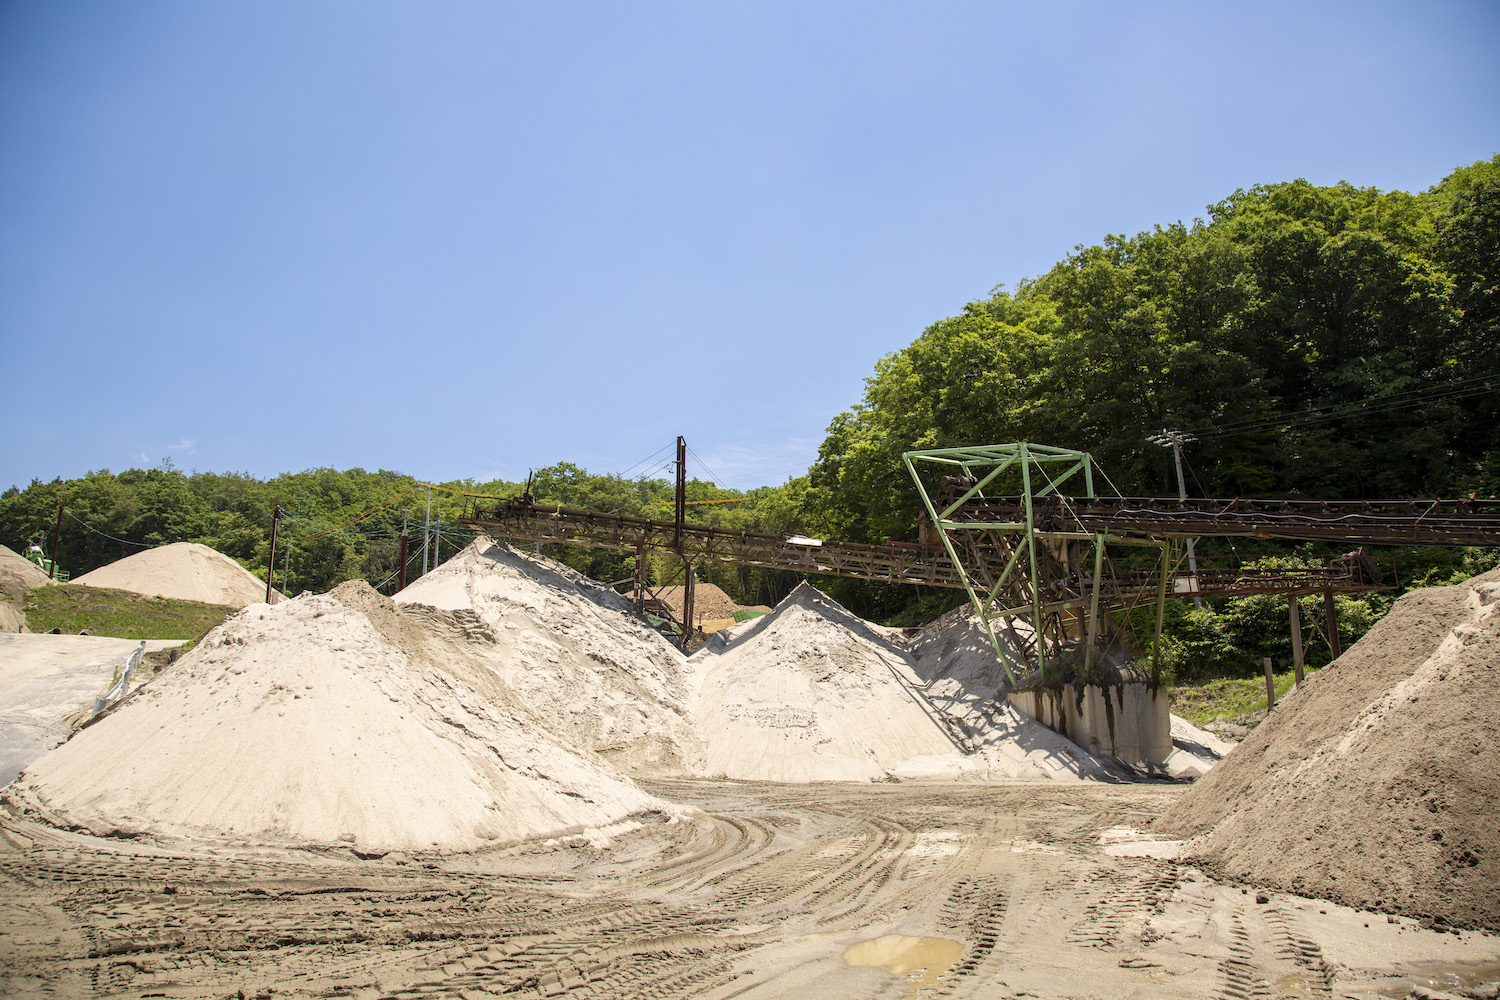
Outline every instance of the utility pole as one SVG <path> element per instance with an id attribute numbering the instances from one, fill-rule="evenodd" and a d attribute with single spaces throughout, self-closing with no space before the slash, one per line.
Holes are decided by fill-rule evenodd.
<path id="1" fill-rule="evenodd" d="M 1147 438 L 1149 442 L 1162 447 L 1171 447 L 1174 453 L 1179 490 L 1179 499 L 1185 502 L 1186 494 L 1181 449 L 1184 444 L 1198 441 L 1195 437 L 1185 432 L 1164 429 L 1160 433 Z M 1187 546 L 1195 607 L 1201 609 L 1203 605 L 1198 593 L 1199 588 L 1194 539 L 1188 538 Z"/>
<path id="2" fill-rule="evenodd" d="M 408 540 L 408 525 L 409 509 L 403 509 L 403 522 L 399 544 L 399 571 L 398 590 L 404 590 L 406 585 L 406 575 Z"/>
<path id="3" fill-rule="evenodd" d="M 430 533 L 431 521 L 431 485 L 426 485 L 426 515 L 424 523 L 423 562 L 423 575 L 425 576 L 428 570 Z"/>
<path id="4" fill-rule="evenodd" d="M 685 485 L 686 481 L 685 470 L 686 448 L 684 437 L 678 436 L 677 441 L 675 505 L 675 524 L 674 547 L 680 556 L 682 552 L 682 537 L 685 518 Z"/>
<path id="5" fill-rule="evenodd" d="M 49 575 L 55 581 L 60 552 L 60 539 L 61 521 L 64 510 L 64 506 L 60 504 L 58 510 L 54 538 L 54 544 Z"/>
<path id="6" fill-rule="evenodd" d="M 275 504 L 273 512 L 273 520 L 269 551 L 270 555 L 268 562 L 268 572 L 266 588 L 265 603 L 270 604 L 273 587 L 274 571 L 274 553 L 277 541 L 277 533 L 281 514 L 279 504 Z"/>
<path id="7" fill-rule="evenodd" d="M 437 568 L 441 560 L 441 535 L 442 519 L 439 514 L 433 532 L 433 570 Z"/>
<path id="8" fill-rule="evenodd" d="M 675 499 L 675 520 L 674 547 L 678 555 L 683 558 L 684 574 L 682 650 L 686 651 L 692 632 L 693 594 L 692 564 L 683 554 L 683 535 L 685 522 L 686 448 L 684 436 L 678 436 L 677 441 L 677 465 Z"/>

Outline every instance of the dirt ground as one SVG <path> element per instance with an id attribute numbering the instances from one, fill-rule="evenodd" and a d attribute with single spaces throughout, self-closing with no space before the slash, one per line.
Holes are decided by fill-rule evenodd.
<path id="1" fill-rule="evenodd" d="M 653 794 L 703 810 L 700 820 L 654 824 L 598 846 L 579 838 L 467 854 L 358 857 L 348 850 L 297 851 L 160 841 L 92 839 L 10 818 L 0 820 L 0 992 L 15 997 L 410 997 L 561 996 L 591 998 L 938 997 L 1404 997 L 1416 985 L 1489 996 L 1500 973 L 1500 938 L 1475 932 L 1445 933 L 1315 900 L 1216 882 L 1191 867 L 1146 855 L 1170 848 L 1133 833 L 1173 806 L 1183 787 L 1148 783 L 988 787 L 907 783 L 789 785 L 676 780 L 643 784 Z"/>

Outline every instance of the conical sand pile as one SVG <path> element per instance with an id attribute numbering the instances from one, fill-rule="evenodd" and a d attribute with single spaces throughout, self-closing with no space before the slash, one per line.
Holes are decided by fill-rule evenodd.
<path id="1" fill-rule="evenodd" d="M 33 765 L 7 791 L 7 800 L 56 824 L 102 833 L 175 835 L 289 844 L 348 844 L 360 850 L 460 850 L 618 823 L 632 814 L 668 809 L 597 758 L 571 752 L 516 709 L 490 670 L 462 652 L 466 625 L 429 613 L 425 622 L 411 622 L 362 583 L 346 585 L 334 594 L 250 609 L 230 618 L 176 666 L 157 678 L 124 706 Z"/>
<path id="2" fill-rule="evenodd" d="M 129 591 L 145 595 L 195 601 L 241 608 L 265 600 L 266 584 L 232 559 L 207 546 L 195 543 L 174 543 L 160 547 L 147 549 L 95 570 L 71 581 L 78 584 Z"/>
<path id="3" fill-rule="evenodd" d="M 1308 681 L 1187 794 L 1157 827 L 1168 835 L 1204 835 L 1188 848 L 1215 872 L 1305 895 L 1467 927 L 1500 930 L 1500 720 L 1500 576 L 1499 569 L 1460 586 L 1424 589 L 1407 594 L 1356 646 Z"/>
<path id="4" fill-rule="evenodd" d="M 20 632 L 25 625 L 24 602 L 26 592 L 35 587 L 49 585 L 52 581 L 31 562 L 7 547 L 0 544 L 0 632 Z"/>
<path id="5" fill-rule="evenodd" d="M 702 751 L 689 716 L 691 690 L 685 658 L 660 635 L 629 615 L 628 599 L 550 559 L 522 553 L 504 544 L 482 539 L 396 595 L 397 604 L 474 614 L 494 642 L 485 659 L 511 692 L 552 731 L 579 747 L 597 752 L 632 774 L 697 774 Z"/>
<path id="6" fill-rule="evenodd" d="M 917 680 L 903 654 L 884 636 L 805 583 L 721 653 L 705 655 L 696 716 L 707 747 L 705 773 L 733 778 L 792 782 L 881 779 L 908 758 L 948 754 L 957 749 L 933 713 L 912 693 Z"/>

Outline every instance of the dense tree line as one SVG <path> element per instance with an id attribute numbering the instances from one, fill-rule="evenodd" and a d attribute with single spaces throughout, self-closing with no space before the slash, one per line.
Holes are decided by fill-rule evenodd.
<path id="1" fill-rule="evenodd" d="M 405 518 L 409 533 L 408 580 L 420 576 L 428 491 L 413 477 L 389 471 L 315 469 L 260 481 L 249 474 L 185 473 L 166 462 L 157 468 L 91 472 L 84 477 L 9 488 L 0 498 L 0 541 L 20 552 L 36 539 L 51 554 L 59 509 L 63 508 L 59 566 L 76 576 L 151 546 L 178 541 L 198 542 L 217 549 L 265 579 L 271 563 L 270 536 L 273 507 L 283 507 L 274 566 L 276 587 L 323 592 L 346 580 L 362 578 L 389 594 L 398 581 L 399 538 Z M 659 479 L 593 475 L 567 462 L 536 471 L 529 487 L 538 501 L 609 511 L 623 510 L 661 518 L 672 517 L 672 483 Z M 441 531 L 431 543 L 430 564 L 448 559 L 472 539 L 459 520 L 475 497 L 513 497 L 526 487 L 522 482 L 461 480 L 438 484 L 430 491 L 432 523 Z M 700 574 L 750 602 L 778 600 L 796 581 L 738 567 L 706 567 Z M 547 545 L 543 550 L 598 580 L 619 581 L 632 576 L 632 555 L 591 548 Z M 763 487 L 736 504 L 694 506 L 693 520 L 739 528 L 762 527 L 755 508 L 776 490 Z M 742 496 L 711 483 L 689 480 L 689 500 L 718 500 Z M 681 566 L 665 558 L 651 560 L 653 584 L 680 583 Z"/>
<path id="2" fill-rule="evenodd" d="M 1499 157 L 1462 168 L 1421 194 L 1295 181 L 1238 191 L 1208 209 L 1208 218 L 1081 246 L 1041 277 L 993 293 L 927 328 L 911 345 L 877 361 L 861 403 L 833 419 L 812 469 L 782 486 L 758 489 L 738 504 L 694 506 L 695 520 L 858 541 L 913 540 L 919 501 L 899 462 L 904 450 L 1026 440 L 1092 452 L 1113 488 L 1127 495 L 1175 493 L 1171 455 L 1145 439 L 1163 427 L 1189 431 L 1193 494 L 1341 499 L 1500 494 L 1500 161 Z M 291 590 L 322 590 L 357 576 L 391 591 L 403 508 L 422 518 L 426 496 L 411 477 L 392 472 L 312 470 L 261 481 L 247 474 L 184 473 L 167 465 L 13 488 L 0 497 L 0 539 L 13 548 L 50 533 L 59 504 L 94 529 L 66 520 L 60 562 L 78 574 L 149 544 L 190 539 L 212 545 L 263 576 L 268 569 L 270 509 L 280 502 L 291 516 L 276 555 L 278 583 L 287 564 Z M 1173 654 L 1184 672 L 1233 672 L 1279 650 L 1284 634 L 1264 600 L 1249 599 L 1196 611 L 1174 610 L 1169 631 Z M 541 501 L 670 517 L 670 483 L 599 475 L 564 463 L 537 472 L 531 487 Z M 912 625 L 955 604 L 959 594 L 831 579 L 819 583 L 864 616 Z M 1422 549 L 1383 552 L 1395 580 L 1403 584 L 1438 581 L 1493 565 L 1494 552 Z M 456 526 L 468 493 L 513 496 L 523 484 L 463 481 L 432 492 L 433 512 L 447 527 L 438 544 L 444 559 L 468 540 Z M 795 584 L 793 575 L 717 565 L 705 573 L 743 603 L 772 603 Z M 617 582 L 631 576 L 629 554 L 550 546 L 547 551 L 597 579 Z M 1240 544 L 1236 556 L 1322 556 L 1329 548 Z M 1345 603 L 1355 630 L 1367 626 L 1384 606 L 1379 600 Z M 694 480 L 691 499 L 722 499 L 736 494 Z M 654 583 L 674 582 L 672 560 L 654 559 Z"/>

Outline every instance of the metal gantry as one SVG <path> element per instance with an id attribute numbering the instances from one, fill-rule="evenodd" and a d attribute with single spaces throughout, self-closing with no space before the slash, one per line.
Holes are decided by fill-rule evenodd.
<path id="1" fill-rule="evenodd" d="M 907 452 L 902 458 L 925 507 L 924 535 L 934 533 L 956 569 L 982 629 L 1012 680 L 1081 648 L 1086 675 L 1098 655 L 1118 637 L 1107 612 L 1126 610 L 1144 595 L 1139 584 L 1122 586 L 1118 578 L 1105 588 L 1109 543 L 1158 549 L 1161 569 L 1157 575 L 1158 635 L 1172 553 L 1171 544 L 1058 522 L 1044 530 L 1037 524 L 1037 504 L 1071 483 L 1091 499 L 1095 492 L 1093 459 L 1085 452 L 1023 442 Z M 1018 502 L 998 515 L 955 517 L 992 492 L 1019 485 Z M 937 474 L 934 490 L 921 472 L 932 467 Z M 1011 642 L 1002 644 L 996 626 L 1006 631 Z"/>

